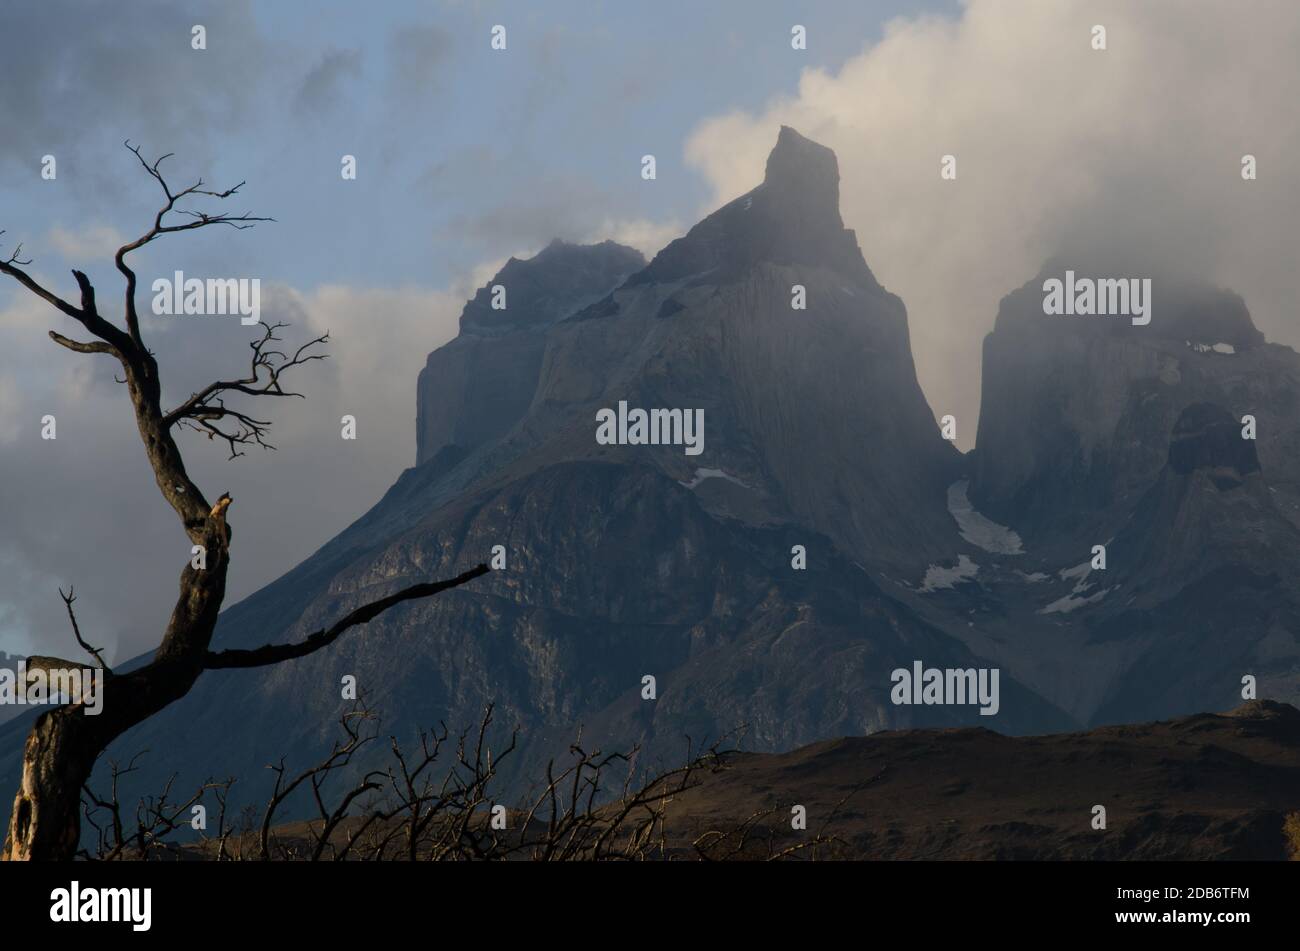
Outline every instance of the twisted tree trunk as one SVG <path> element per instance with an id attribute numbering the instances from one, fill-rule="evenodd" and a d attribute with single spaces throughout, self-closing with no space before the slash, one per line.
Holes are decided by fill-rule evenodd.
<path id="1" fill-rule="evenodd" d="M 205 667 L 205 659 L 224 594 L 228 560 L 226 547 L 229 533 L 222 519 L 213 518 L 205 536 L 206 566 L 198 570 L 188 563 L 181 577 L 181 591 L 162 645 L 153 663 L 126 675 L 106 675 L 99 714 L 87 714 L 84 700 L 42 713 L 25 742 L 21 777 L 0 860 L 71 860 L 79 845 L 81 793 L 98 757 L 116 737 L 187 694 Z"/>

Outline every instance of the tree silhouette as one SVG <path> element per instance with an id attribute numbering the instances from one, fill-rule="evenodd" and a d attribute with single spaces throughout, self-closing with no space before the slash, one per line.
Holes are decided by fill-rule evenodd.
<path id="1" fill-rule="evenodd" d="M 362 607 L 300 643 L 243 650 L 213 652 L 208 649 L 224 597 L 231 539 L 227 518 L 231 497 L 224 495 L 212 504 L 189 476 L 173 431 L 183 426 L 226 441 L 234 457 L 249 445 L 265 447 L 269 423 L 225 403 L 227 398 L 301 396 L 284 388 L 286 372 L 325 356 L 318 350 L 328 341 L 328 333 L 290 352 L 277 349 L 279 325 L 262 324 L 262 338 L 252 343 L 253 356 L 247 376 L 213 382 L 170 411 L 163 410 L 159 365 L 142 337 L 135 301 L 137 276 L 127 262 L 128 255 L 162 236 L 221 225 L 241 230 L 272 219 L 243 214 L 209 213 L 187 206 L 195 200 L 223 201 L 236 195 L 243 182 L 222 191 L 207 189 L 202 180 L 175 192 L 158 169 L 168 154 L 151 163 L 129 141 L 126 146 L 161 188 L 166 199 L 147 232 L 117 250 L 114 264 L 125 280 L 123 328 L 99 312 L 94 288 L 84 272 L 73 270 L 81 301 L 74 305 L 38 283 L 24 268 L 20 245 L 0 265 L 2 272 L 79 324 L 93 339 L 80 341 L 50 330 L 51 340 L 75 353 L 112 356 L 120 364 L 142 443 L 160 493 L 179 518 L 191 543 L 205 551 L 204 567 L 187 562 L 181 573 L 179 596 L 151 663 L 128 673 L 114 673 L 81 637 L 71 591 L 63 596 L 78 644 L 93 657 L 94 666 L 54 657 L 29 658 L 28 670 L 103 672 L 102 712 L 90 717 L 79 698 L 41 714 L 25 742 L 21 780 L 0 858 L 5 860 L 72 859 L 79 843 L 81 791 L 98 757 L 115 738 L 187 694 L 205 669 L 265 666 L 304 656 L 327 646 L 347 630 L 365 623 L 401 601 L 430 597 L 489 572 L 485 563 L 449 580 L 417 584 Z"/>

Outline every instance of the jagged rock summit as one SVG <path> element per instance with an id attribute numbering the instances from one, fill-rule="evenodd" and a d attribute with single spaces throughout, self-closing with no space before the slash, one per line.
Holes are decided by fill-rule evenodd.
<path id="1" fill-rule="evenodd" d="M 631 283 L 669 283 L 698 276 L 718 285 L 741 278 L 747 269 L 761 262 L 783 265 L 828 267 L 877 291 L 880 287 L 862 257 L 853 231 L 844 228 L 839 208 L 839 170 L 834 152 L 783 125 L 767 162 L 764 183 L 705 218 L 683 237 L 669 244 L 646 270 L 635 277 Z"/>
<path id="2" fill-rule="evenodd" d="M 1044 281 L 1066 273 L 1060 261 L 1002 300 L 995 328 L 984 341 L 983 391 L 977 445 L 970 457 L 969 505 L 1017 539 L 1012 557 L 986 549 L 968 551 L 964 577 L 940 599 L 945 617 L 968 616 L 971 646 L 992 656 L 1085 723 L 1131 722 L 1226 708 L 1243 699 L 1243 689 L 1290 703 L 1300 701 L 1300 400 L 1300 354 L 1262 338 L 1240 296 L 1195 279 L 1154 272 L 1149 324 L 1122 317 L 1047 313 Z M 1140 262 L 1111 260 L 1074 265 L 1076 275 L 1111 277 L 1148 273 Z"/>

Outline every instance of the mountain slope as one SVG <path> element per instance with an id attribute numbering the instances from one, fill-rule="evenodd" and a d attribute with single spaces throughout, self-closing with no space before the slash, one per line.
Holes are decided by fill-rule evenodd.
<path id="1" fill-rule="evenodd" d="M 1166 711 L 1184 712 L 1230 705 L 1240 694 L 1242 676 L 1257 678 L 1259 695 L 1300 703 L 1300 531 L 1280 513 L 1257 457 L 1254 442 L 1240 438 L 1240 422 L 1220 406 L 1194 403 L 1182 412 L 1171 436 L 1168 463 L 1109 548 L 1117 553 L 1107 572 L 1110 608 L 1086 619 L 1093 640 L 1123 640 L 1143 652 L 1115 682 L 1097 717 L 1104 722 L 1122 722 Z"/>

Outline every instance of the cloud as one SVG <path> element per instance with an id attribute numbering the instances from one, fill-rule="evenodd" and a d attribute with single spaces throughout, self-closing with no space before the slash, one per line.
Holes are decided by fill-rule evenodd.
<path id="1" fill-rule="evenodd" d="M 445 30 L 431 25 L 407 25 L 391 34 L 388 43 L 390 70 L 390 83 L 397 94 L 410 100 L 427 102 L 436 82 L 437 75 L 451 55 L 454 48 L 453 36 Z"/>
<path id="2" fill-rule="evenodd" d="M 686 228 L 675 221 L 659 222 L 643 218 L 629 219 L 605 219 L 585 237 L 584 243 L 592 243 L 608 239 L 640 251 L 649 260 L 673 240 L 685 233 Z"/>
<path id="3" fill-rule="evenodd" d="M 361 74 L 362 53 L 356 49 L 334 49 L 326 51 L 304 77 L 294 97 L 293 109 L 297 114 L 320 115 L 332 109 L 339 101 L 343 93 L 342 87 L 346 78 L 357 79 Z"/>
<path id="4" fill-rule="evenodd" d="M 12 379 L 0 378 L 0 405 L 6 409 L 0 416 L 0 446 L 16 442 L 21 434 L 22 428 L 21 420 L 25 414 L 25 406 L 16 382 Z"/>
<path id="5" fill-rule="evenodd" d="M 106 225 L 95 225 L 74 232 L 59 226 L 53 227 L 46 236 L 47 243 L 62 256 L 73 261 L 89 258 L 112 258 L 116 251 L 130 240 L 114 227 Z"/>
<path id="6" fill-rule="evenodd" d="M 523 247 L 540 248 L 556 238 L 575 242 L 592 233 L 604 219 L 601 209 L 609 207 L 608 196 L 600 194 L 591 184 L 560 174 L 535 175 L 532 181 L 517 179 L 490 190 L 484 189 L 481 201 L 471 206 L 473 210 L 453 217 L 446 231 L 448 239 L 477 241 L 486 247 L 509 248 Z"/>
<path id="7" fill-rule="evenodd" d="M 971 407 L 978 406 L 981 339 L 992 327 L 1000 297 L 1033 277 L 1048 257 L 1104 249 L 1148 267 L 1170 268 L 1230 287 L 1243 294 L 1261 330 L 1279 342 L 1300 345 L 1293 231 L 1300 204 L 1290 165 L 1300 146 L 1300 126 L 1294 106 L 1300 87 L 1300 5 L 1280 0 L 1241 7 L 1200 0 L 1149 0 L 1144 3 L 1012 0 L 971 0 L 957 18 L 930 16 L 893 20 L 880 40 L 834 73 L 805 70 L 796 94 L 771 101 L 758 114 L 730 113 L 702 122 L 687 142 L 686 159 L 707 177 L 717 205 L 756 185 L 782 122 L 833 148 L 839 156 L 843 212 L 877 277 L 906 302 L 921 381 L 937 415 L 955 412 L 967 448 L 976 429 Z M 1258 156 L 1260 180 L 1244 183 L 1239 172 L 1245 152 Z M 940 180 L 940 159 L 948 153 L 957 157 L 957 180 Z M 1091 49 L 1092 26 L 1107 28 L 1107 50 Z"/>
<path id="8" fill-rule="evenodd" d="M 459 242 L 472 241 L 484 247 L 509 252 L 522 257 L 540 250 L 556 238 L 575 243 L 596 243 L 607 239 L 623 243 L 651 256 L 686 230 L 677 220 L 658 221 L 643 216 L 611 214 L 608 209 L 621 205 L 611 191 L 562 175 L 552 174 L 508 184 L 506 194 L 486 193 L 483 202 L 472 212 L 455 216 L 447 232 Z M 454 170 L 450 167 L 428 170 L 421 183 L 431 193 L 453 178 Z"/>
<path id="9" fill-rule="evenodd" d="M 76 585 L 83 629 L 116 662 L 157 645 L 190 544 L 157 492 L 112 358 L 72 354 L 50 343 L 45 330 L 67 322 L 43 303 L 20 291 L 0 314 L 0 486 L 0 607 L 0 651 L 65 653 L 70 641 L 56 588 Z M 428 352 L 456 335 L 458 315 L 473 286 L 501 265 L 491 261 L 448 288 L 369 288 L 329 285 L 302 290 L 280 285 L 263 286 L 263 318 L 292 324 L 281 333 L 290 346 L 329 330 L 328 360 L 303 367 L 291 384 L 308 398 L 251 402 L 273 422 L 270 440 L 278 449 L 229 461 L 223 446 L 186 431 L 178 438 L 191 473 L 210 498 L 228 489 L 236 500 L 230 514 L 236 542 L 227 603 L 232 604 L 295 565 L 374 504 L 415 456 L 415 380 Z M 205 383 L 241 370 L 253 331 L 234 318 L 144 316 L 144 332 L 162 367 L 166 405 L 175 404 Z M 358 440 L 341 440 L 340 418 L 346 413 L 357 417 Z M 48 412 L 57 418 L 57 440 L 40 439 L 40 417 Z M 102 300 L 115 290 L 106 281 L 100 288 Z"/>
<path id="10" fill-rule="evenodd" d="M 216 5 L 187 0 L 141 0 L 126 4 L 81 3 L 74 0 L 45 0 L 41 3 L 10 5 L 0 35 L 0 62 L 4 62 L 5 94 L 0 99 L 0 163 L 11 159 L 37 179 L 41 155 L 55 154 L 61 179 L 70 170 L 75 180 L 107 185 L 91 157 L 106 154 L 124 139 L 165 144 L 168 150 L 198 154 L 211 137 L 244 125 L 261 98 L 256 93 L 276 59 L 256 30 L 247 0 Z M 208 49 L 191 49 L 191 26 L 206 26 Z"/>

